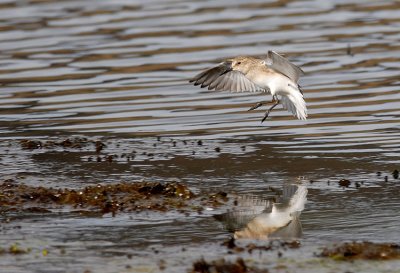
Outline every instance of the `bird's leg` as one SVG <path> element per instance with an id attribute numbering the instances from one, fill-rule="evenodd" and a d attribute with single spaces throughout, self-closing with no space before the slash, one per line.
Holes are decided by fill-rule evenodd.
<path id="1" fill-rule="evenodd" d="M 266 101 L 261 101 L 257 103 L 251 107 L 248 111 L 250 111 L 254 110 L 267 103 L 269 102 Z"/>
<path id="2" fill-rule="evenodd" d="M 262 123 L 264 122 L 269 115 L 272 110 L 279 104 L 279 100 L 274 94 L 273 98 L 272 103 L 274 103 L 265 113 L 265 114 L 261 122 Z"/>

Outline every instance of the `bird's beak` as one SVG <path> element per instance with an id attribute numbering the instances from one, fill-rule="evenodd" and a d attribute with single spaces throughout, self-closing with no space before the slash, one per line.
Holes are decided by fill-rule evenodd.
<path id="1" fill-rule="evenodd" d="M 222 63 L 221 63 L 220 67 L 222 68 L 222 73 L 219 75 L 221 76 L 233 70 L 232 65 L 232 61 L 226 61 Z"/>

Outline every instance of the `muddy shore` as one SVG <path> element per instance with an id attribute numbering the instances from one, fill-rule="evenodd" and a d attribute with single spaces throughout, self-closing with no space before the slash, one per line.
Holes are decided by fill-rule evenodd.
<path id="1" fill-rule="evenodd" d="M 68 184 L 39 178 L 44 174 L 33 172 L 15 175 L 9 173 L 0 185 L 0 215 L 2 219 L 2 231 L 4 235 L 27 228 L 25 223 L 37 219 L 48 219 L 49 223 L 59 218 L 77 219 L 81 222 L 105 219 L 112 225 L 128 218 L 131 222 L 144 217 L 158 222 L 165 217 L 183 221 L 197 218 L 211 221 L 210 216 L 218 221 L 224 213 L 238 206 L 238 198 L 243 197 L 243 192 L 231 191 L 229 187 L 207 186 L 195 186 L 180 179 L 176 181 L 158 181 L 128 180 L 124 179 L 119 182 L 100 181 L 112 173 L 98 171 L 96 179 L 76 178 L 76 172 L 82 172 L 82 166 L 102 170 L 113 169 L 115 173 L 130 166 L 143 165 L 141 172 L 146 172 L 148 163 L 165 162 L 157 168 L 163 173 L 166 166 L 179 163 L 180 168 L 186 168 L 200 162 L 208 164 L 207 160 L 227 160 L 221 151 L 213 148 L 217 145 L 224 146 L 224 144 L 206 140 L 187 140 L 155 138 L 152 142 L 146 143 L 147 147 L 165 147 L 156 154 L 137 152 L 144 147 L 140 142 L 131 143 L 87 137 L 70 137 L 59 139 L 37 139 L 3 142 L 3 165 L 9 158 L 19 154 L 20 164 L 32 164 L 32 158 L 35 166 L 48 166 L 50 159 L 57 163 L 54 174 L 61 173 L 69 173 L 71 180 Z M 147 264 L 146 270 L 172 272 L 177 268 L 189 272 L 279 272 L 284 269 L 291 272 L 300 264 L 307 270 L 306 261 L 312 264 L 318 261 L 328 268 L 342 262 L 369 260 L 380 260 L 383 265 L 375 264 L 375 268 L 394 268 L 399 264 L 399 247 L 395 242 L 368 242 L 367 238 L 352 242 L 348 239 L 341 242 L 310 243 L 301 238 L 291 239 L 273 239 L 265 241 L 253 240 L 233 240 L 233 234 L 228 230 L 224 231 L 223 225 L 218 224 L 217 230 L 222 235 L 210 242 L 213 255 L 209 256 L 204 252 L 206 246 L 189 244 L 178 250 L 166 250 L 174 252 L 179 256 L 192 258 L 188 259 L 172 258 L 173 264 L 164 259 L 169 256 L 160 245 L 149 248 L 136 246 L 144 253 L 151 252 L 152 259 L 159 262 Z M 382 170 L 366 175 L 335 175 L 328 170 L 323 174 L 332 176 L 326 177 L 322 176 L 311 179 L 300 177 L 293 182 L 299 185 L 306 185 L 314 196 L 321 188 L 328 188 L 330 192 L 347 193 L 354 196 L 376 193 L 376 186 L 397 187 L 398 177 L 395 170 Z M 1 257 L 40 257 L 44 259 L 56 255 L 64 259 L 74 253 L 66 246 L 58 247 L 22 239 L 15 239 L 4 244 L 0 252 Z M 135 272 L 144 266 L 130 260 L 142 255 L 128 248 L 123 248 L 117 251 L 128 259 L 120 270 L 128 272 Z M 259 196 L 276 202 L 282 194 L 281 186 L 267 186 Z M 236 152 L 249 157 L 260 150 L 256 146 L 246 145 L 247 149 L 241 148 Z M 186 152 L 182 155 L 188 159 L 177 161 L 180 147 L 191 147 L 196 153 Z M 256 255 L 261 255 L 270 262 L 264 264 L 260 263 Z M 87 267 L 87 272 L 97 272 L 97 267 Z M 134 152 L 127 153 L 128 148 L 135 147 Z M 307 206 L 303 213 L 307 219 Z M 36 181 L 40 181 L 41 186 L 35 186 Z M 197 250 L 202 256 L 193 255 Z M 312 202 L 319 202 L 312 196 Z M 258 168 L 250 164 L 249 168 Z M 336 266 L 341 269 L 343 263 Z"/>

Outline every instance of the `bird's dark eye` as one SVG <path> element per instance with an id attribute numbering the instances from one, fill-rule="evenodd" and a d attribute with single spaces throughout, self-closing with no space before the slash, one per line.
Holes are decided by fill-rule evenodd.
<path id="1" fill-rule="evenodd" d="M 242 62 L 237 62 L 238 65 L 242 64 L 240 63 Z"/>

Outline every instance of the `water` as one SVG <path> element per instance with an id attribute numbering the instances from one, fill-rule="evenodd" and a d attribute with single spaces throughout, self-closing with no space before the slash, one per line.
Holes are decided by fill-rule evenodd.
<path id="1" fill-rule="evenodd" d="M 353 239 L 398 242 L 398 180 L 392 179 L 391 172 L 399 168 L 400 128 L 400 3 L 396 1 L 160 1 L 32 1 L 0 1 L 0 173 L 2 177 L 34 186 L 71 187 L 76 188 L 95 183 L 111 183 L 144 179 L 154 181 L 182 181 L 197 191 L 207 189 L 223 190 L 239 194 L 250 193 L 261 196 L 269 186 L 281 187 L 283 183 L 305 183 L 309 189 L 308 202 L 302 216 L 305 248 L 311 251 L 327 242 Z M 190 268 L 186 258 L 222 256 L 220 242 L 230 235 L 212 215 L 184 217 L 180 215 L 158 216 L 151 213 L 140 216 L 125 215 L 91 219 L 70 214 L 26 215 L 7 223 L 2 219 L 1 244 L 6 246 L 16 241 L 33 248 L 33 253 L 22 257 L 0 256 L 0 264 L 6 272 L 65 272 L 82 272 L 87 269 L 94 272 L 159 271 L 159 259 L 167 260 L 167 268 Z M 278 106 L 262 125 L 263 110 L 248 112 L 249 107 L 266 97 L 262 94 L 232 93 L 209 91 L 190 85 L 187 81 L 194 75 L 226 58 L 238 55 L 264 56 L 268 49 L 283 53 L 306 72 L 301 82 L 309 110 L 309 120 L 300 122 Z M 72 136 L 100 139 L 108 145 L 102 153 L 118 155 L 112 165 L 91 163 L 87 159 L 95 154 L 92 147 L 81 149 L 46 148 L 32 151 L 22 150 L 19 139 L 61 140 Z M 342 177 L 352 181 L 351 189 L 343 189 L 336 184 Z M 134 152 L 137 156 L 128 163 L 122 155 Z M 39 252 L 48 248 L 50 255 L 43 257 Z M 362 183 L 360 188 L 355 188 L 355 182 Z M 155 255 L 152 247 L 162 252 Z M 303 259 L 313 259 L 311 254 Z"/>

